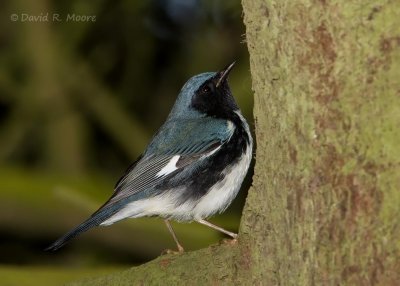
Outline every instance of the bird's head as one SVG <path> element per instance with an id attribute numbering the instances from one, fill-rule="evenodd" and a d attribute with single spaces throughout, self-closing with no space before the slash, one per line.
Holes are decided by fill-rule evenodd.
<path id="1" fill-rule="evenodd" d="M 189 79 L 183 87 L 169 116 L 169 119 L 192 118 L 208 116 L 225 119 L 229 119 L 234 111 L 238 110 L 238 107 L 233 97 L 228 84 L 227 78 L 235 63 L 232 63 L 222 70 L 218 72 L 210 72 L 197 75 Z"/>

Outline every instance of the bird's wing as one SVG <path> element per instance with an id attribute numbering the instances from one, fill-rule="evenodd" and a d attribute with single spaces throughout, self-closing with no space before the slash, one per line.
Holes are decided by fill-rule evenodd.
<path id="1" fill-rule="evenodd" d="M 202 151 L 198 152 L 179 154 L 179 153 L 164 155 L 156 155 L 143 159 L 129 172 L 124 176 L 116 186 L 114 194 L 105 205 L 105 206 L 113 204 L 121 200 L 129 197 L 135 194 L 138 194 L 137 199 L 149 196 L 148 191 L 153 191 L 155 186 L 156 186 L 169 176 L 193 163 L 210 155 L 220 148 L 224 142 L 218 141 L 211 141 L 202 143 L 205 145 Z M 143 196 L 138 195 L 142 193 Z"/>
<path id="2" fill-rule="evenodd" d="M 135 200 L 147 197 L 156 194 L 155 187 L 169 176 L 196 162 L 214 153 L 232 136 L 234 129 L 225 121 L 213 121 L 213 125 L 209 125 L 206 119 L 191 122 L 185 121 L 183 125 L 176 122 L 171 123 L 164 127 L 162 132 L 158 133 L 153 140 L 148 149 L 140 159 L 130 167 L 124 176 L 117 183 L 114 194 L 99 210 L 119 202 L 120 201 L 135 195 Z M 212 130 L 218 130 L 218 132 L 212 132 Z M 222 126 L 215 126 L 218 124 Z"/>

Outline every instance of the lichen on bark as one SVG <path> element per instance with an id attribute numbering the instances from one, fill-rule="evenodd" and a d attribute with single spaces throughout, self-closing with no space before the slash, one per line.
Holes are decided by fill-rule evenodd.
<path id="1" fill-rule="evenodd" d="M 301 285 L 326 284 L 369 285 L 374 284 L 391 285 L 399 282 L 399 226 L 396 222 L 399 218 L 400 149 L 398 145 L 400 120 L 400 40 L 399 4 L 394 1 L 243 1 L 255 97 L 255 109 L 258 149 L 256 157 L 258 162 L 255 172 L 255 191 L 249 194 L 249 202 L 265 201 L 263 214 L 273 239 L 262 246 L 266 257 L 271 257 L 269 284 Z"/>

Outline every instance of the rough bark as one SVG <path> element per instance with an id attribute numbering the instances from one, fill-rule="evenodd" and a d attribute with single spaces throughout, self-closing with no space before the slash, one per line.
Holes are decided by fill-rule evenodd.
<path id="1" fill-rule="evenodd" d="M 394 1 L 341 0 L 330 1 L 285 0 L 280 1 L 243 0 L 246 35 L 251 61 L 251 70 L 255 95 L 255 108 L 257 144 L 255 173 L 242 218 L 238 243 L 212 246 L 195 252 L 161 257 L 147 264 L 110 276 L 84 281 L 74 285 L 134 285 L 139 284 L 194 285 L 399 285 L 400 253 L 399 249 L 400 161 L 400 29 L 399 4 Z"/>
<path id="2" fill-rule="evenodd" d="M 253 191 L 249 197 L 243 220 L 249 231 L 256 225 L 265 236 L 256 235 L 250 236 L 258 248 L 259 258 L 258 265 L 262 265 L 265 272 L 257 274 L 268 285 L 278 284 L 289 285 L 399 285 L 399 233 L 400 133 L 400 34 L 399 1 L 342 0 L 338 1 L 243 1 L 255 97 L 255 109 L 258 147 L 256 168 Z M 258 201 L 263 201 L 262 210 L 253 211 L 250 207 Z"/>

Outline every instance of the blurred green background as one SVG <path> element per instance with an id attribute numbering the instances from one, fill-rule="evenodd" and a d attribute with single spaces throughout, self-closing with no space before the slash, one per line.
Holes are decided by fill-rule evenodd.
<path id="1" fill-rule="evenodd" d="M 252 97 L 247 48 L 245 44 L 240 1 L 170 0 L 136 1 L 102 1 L 8 0 L 0 3 L 0 247 L 0 285 L 57 285 L 83 276 L 101 274 L 146 262 L 158 256 L 166 248 L 175 249 L 175 245 L 162 220 L 155 218 L 129 220 L 104 228 L 96 228 L 78 238 L 56 253 L 43 253 L 43 248 L 90 215 L 111 195 L 115 183 L 134 159 L 139 155 L 168 114 L 180 89 L 189 77 L 202 72 L 216 71 L 235 60 L 237 64 L 230 77 L 231 88 L 240 107 L 252 126 Z M 219 242 L 223 237 L 218 233 L 201 225 L 173 223 L 177 234 L 186 250 L 194 250 Z M 236 232 L 250 180 L 249 175 L 239 196 L 224 214 L 210 220 Z"/>

